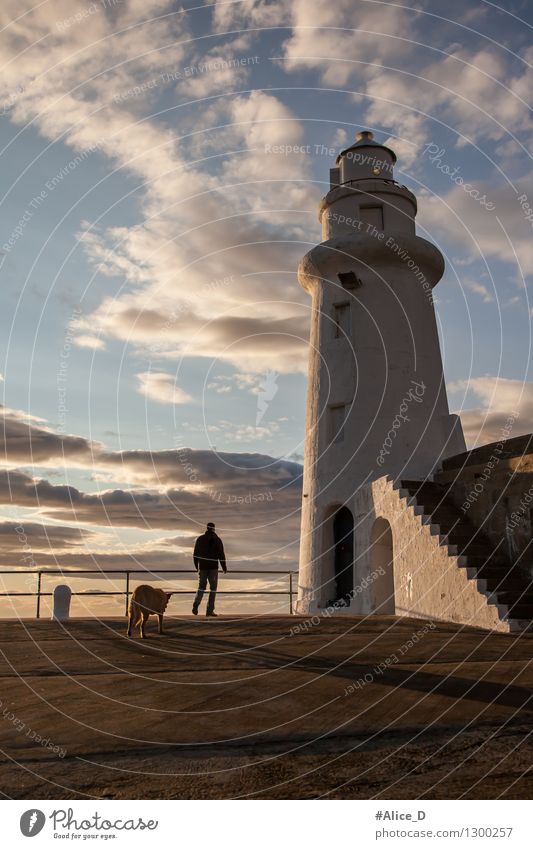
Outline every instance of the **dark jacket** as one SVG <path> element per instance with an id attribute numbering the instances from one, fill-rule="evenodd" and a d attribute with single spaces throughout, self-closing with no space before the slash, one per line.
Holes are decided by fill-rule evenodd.
<path id="1" fill-rule="evenodd" d="M 218 569 L 219 560 L 224 573 L 226 570 L 226 559 L 222 541 L 214 531 L 207 531 L 197 538 L 194 549 L 193 558 L 196 569 Z"/>

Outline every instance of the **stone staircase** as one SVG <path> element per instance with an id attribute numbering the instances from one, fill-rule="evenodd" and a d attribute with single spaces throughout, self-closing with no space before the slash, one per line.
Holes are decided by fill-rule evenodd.
<path id="1" fill-rule="evenodd" d="M 421 481 L 401 479 L 398 496 L 405 499 L 423 523 L 430 526 L 430 532 L 438 538 L 438 544 L 447 547 L 449 555 L 457 558 L 457 566 L 466 569 L 468 578 L 476 580 L 478 590 L 486 596 L 488 603 L 496 606 L 499 618 L 507 622 L 511 631 L 533 630 L 533 579 L 526 568 L 519 563 L 511 563 L 504 550 L 505 540 L 496 545 L 459 510 L 450 497 L 449 486 L 427 480 Z"/>

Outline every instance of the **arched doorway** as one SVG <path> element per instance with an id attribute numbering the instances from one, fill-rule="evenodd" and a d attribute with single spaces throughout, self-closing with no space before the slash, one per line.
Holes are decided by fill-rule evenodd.
<path id="1" fill-rule="evenodd" d="M 344 599 L 347 603 L 351 600 L 353 592 L 353 564 L 354 560 L 353 539 L 354 522 L 352 512 L 344 505 L 335 514 L 333 518 L 334 550 L 334 572 L 335 578 L 336 600 Z"/>
<path id="2" fill-rule="evenodd" d="M 371 534 L 371 555 L 370 559 L 371 573 L 377 572 L 380 574 L 372 582 L 373 612 L 383 614 L 395 614 L 395 606 L 393 560 L 393 538 L 390 524 L 386 519 L 378 518 L 374 523 Z"/>

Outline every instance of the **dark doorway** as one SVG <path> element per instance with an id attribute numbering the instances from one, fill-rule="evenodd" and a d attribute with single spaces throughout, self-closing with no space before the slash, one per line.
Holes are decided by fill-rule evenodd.
<path id="1" fill-rule="evenodd" d="M 372 587 L 374 613 L 395 615 L 394 563 L 393 552 L 393 537 L 390 523 L 385 518 L 377 518 L 372 528 L 370 553 L 372 574 L 376 574 L 380 576 L 374 580 Z"/>
<path id="2" fill-rule="evenodd" d="M 333 520 L 335 568 L 335 583 L 337 600 L 343 599 L 348 602 L 351 600 L 353 591 L 353 563 L 354 559 L 353 544 L 353 532 L 354 528 L 353 515 L 347 507 L 343 506 L 336 513 Z"/>

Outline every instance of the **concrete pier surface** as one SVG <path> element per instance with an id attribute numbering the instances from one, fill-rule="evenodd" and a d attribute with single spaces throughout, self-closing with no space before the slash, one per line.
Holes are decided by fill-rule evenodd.
<path id="1" fill-rule="evenodd" d="M 286 616 L 197 618 L 167 619 L 166 634 L 159 636 L 153 617 L 147 626 L 148 640 L 126 639 L 125 620 L 0 621 L 0 747 L 2 751 L 0 790 L 6 798 L 288 798 L 530 798 L 533 794 L 533 634 L 509 635 L 415 619 L 380 617 L 303 618 Z"/>

